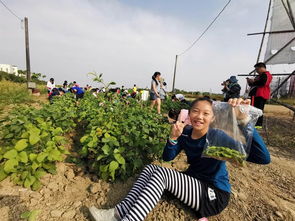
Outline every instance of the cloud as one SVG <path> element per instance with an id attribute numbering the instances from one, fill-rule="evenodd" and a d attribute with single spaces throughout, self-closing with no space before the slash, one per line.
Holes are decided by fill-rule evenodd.
<path id="1" fill-rule="evenodd" d="M 195 25 L 190 21 L 165 13 L 164 15 L 146 9 L 125 4 L 120 1 L 102 1 L 66 0 L 62 1 L 52 0 L 38 1 L 34 0 L 20 1 L 9 1 L 9 6 L 19 14 L 28 16 L 30 28 L 31 63 L 33 72 L 41 72 L 50 77 L 54 77 L 59 84 L 64 80 L 71 81 L 75 80 L 83 85 L 92 81 L 86 77 L 86 73 L 94 70 L 103 74 L 107 81 L 116 81 L 120 85 L 131 86 L 135 83 L 142 87 L 150 86 L 151 75 L 156 71 L 160 71 L 171 86 L 172 80 L 175 55 L 185 49 L 197 36 L 207 24 L 216 14 L 221 9 L 208 13 L 208 18 L 199 18 Z M 253 0 L 246 1 L 240 0 L 234 2 L 221 18 L 199 43 L 195 48 L 179 58 L 176 87 L 188 90 L 220 92 L 220 83 L 231 74 L 244 73 L 250 69 L 255 61 L 260 38 L 248 38 L 245 33 L 262 29 L 266 10 L 265 5 Z M 15 64 L 24 70 L 25 64 L 23 31 L 19 27 L 19 23 L 1 7 L 0 12 L 0 27 L 4 34 L 0 36 L 1 51 L 0 56 L 0 63 L 8 63 Z M 189 4 L 182 7 L 189 7 Z"/>

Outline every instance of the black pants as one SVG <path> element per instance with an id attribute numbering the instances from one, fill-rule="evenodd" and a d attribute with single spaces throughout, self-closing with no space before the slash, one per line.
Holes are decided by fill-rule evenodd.
<path id="1" fill-rule="evenodd" d="M 265 104 L 267 100 L 261 97 L 254 97 L 254 107 L 255 107 L 262 110 L 263 112 Z M 262 116 L 258 118 L 258 120 L 256 124 L 256 126 L 262 126 L 263 124 L 263 114 Z"/>

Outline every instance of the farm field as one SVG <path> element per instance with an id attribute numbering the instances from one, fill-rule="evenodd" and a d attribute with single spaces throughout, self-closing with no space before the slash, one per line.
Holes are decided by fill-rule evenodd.
<path id="1" fill-rule="evenodd" d="M 106 96 L 96 98 L 88 96 L 76 104 L 71 97 L 63 97 L 51 105 L 46 104 L 43 97 L 40 102 L 30 102 L 23 107 L 18 109 L 15 105 L 3 111 L 1 118 L 7 120 L 1 122 L 1 160 L 0 177 L 4 180 L 0 181 L 0 207 L 1 221 L 25 220 L 20 218 L 25 211 L 38 212 L 37 220 L 43 221 L 72 220 L 89 220 L 88 207 L 94 205 L 100 208 L 111 208 L 123 198 L 131 187 L 142 167 L 148 163 L 152 163 L 179 170 L 183 170 L 187 167 L 185 155 L 181 154 L 173 162 L 165 163 L 160 161 L 161 152 L 169 131 L 169 126 L 162 117 L 153 112 L 145 104 L 127 103 Z M 228 164 L 233 190 L 230 204 L 226 210 L 218 216 L 209 218 L 210 221 L 237 220 L 244 220 L 248 221 L 257 220 L 295 220 L 295 124 L 287 108 L 275 105 L 266 105 L 266 114 L 268 129 L 267 133 L 262 132 L 263 137 L 268 141 L 272 159 L 272 163 L 265 166 L 256 165 L 249 163 L 244 167 L 238 168 Z M 168 221 L 173 220 L 186 221 L 195 220 L 193 213 L 166 194 L 158 205 L 148 216 L 147 221 Z M 13 159 L 17 160 L 19 166 L 4 165 L 7 161 Z M 6 153 L 12 148 L 17 150 L 18 155 L 14 157 Z M 167 110 L 173 104 L 169 103 L 163 107 Z M 16 129 L 11 122 L 19 124 Z"/>

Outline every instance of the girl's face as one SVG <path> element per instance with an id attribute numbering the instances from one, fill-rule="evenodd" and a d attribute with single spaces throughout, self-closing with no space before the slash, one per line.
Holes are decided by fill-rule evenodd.
<path id="1" fill-rule="evenodd" d="M 162 75 L 157 75 L 156 78 L 159 82 L 160 79 L 160 76 Z"/>
<path id="2" fill-rule="evenodd" d="M 214 119 L 214 116 L 212 106 L 208 101 L 199 101 L 192 107 L 189 114 L 192 125 L 194 129 L 199 131 L 208 130 L 210 123 L 212 123 Z"/>

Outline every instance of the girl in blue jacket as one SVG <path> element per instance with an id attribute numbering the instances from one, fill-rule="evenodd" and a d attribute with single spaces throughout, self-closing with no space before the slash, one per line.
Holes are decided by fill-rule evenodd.
<path id="1" fill-rule="evenodd" d="M 185 128 L 185 124 L 178 122 L 172 126 L 171 133 L 163 152 L 163 159 L 166 161 L 171 161 L 179 154 L 181 150 L 184 150 L 187 156 L 189 166 L 188 170 L 183 173 L 178 171 L 154 165 L 149 165 L 144 168 L 138 179 L 124 200 L 119 203 L 114 209 L 105 210 L 101 210 L 94 207 L 90 207 L 90 213 L 94 220 L 99 221 L 143 221 L 147 215 L 157 204 L 165 190 L 171 193 L 183 203 L 193 209 L 199 217 L 207 217 L 216 215 L 225 209 L 229 202 L 231 189 L 225 161 L 209 158 L 202 157 L 202 153 L 206 142 L 206 136 L 210 125 L 214 119 L 214 115 L 212 105 L 212 101 L 208 98 L 201 98 L 193 101 L 189 114 L 192 125 L 192 128 Z M 259 164 L 266 164 L 270 163 L 270 155 L 268 150 L 258 132 L 254 129 L 251 149 L 247 161 Z M 220 130 L 214 129 L 216 136 L 221 136 L 222 140 L 227 143 L 236 143 L 233 139 Z M 235 98 L 228 101 L 230 105 L 234 107 L 241 104 L 250 104 L 250 100 L 239 99 Z M 243 118 L 237 120 L 242 124 L 247 125 L 247 116 L 241 114 L 236 115 Z"/>

